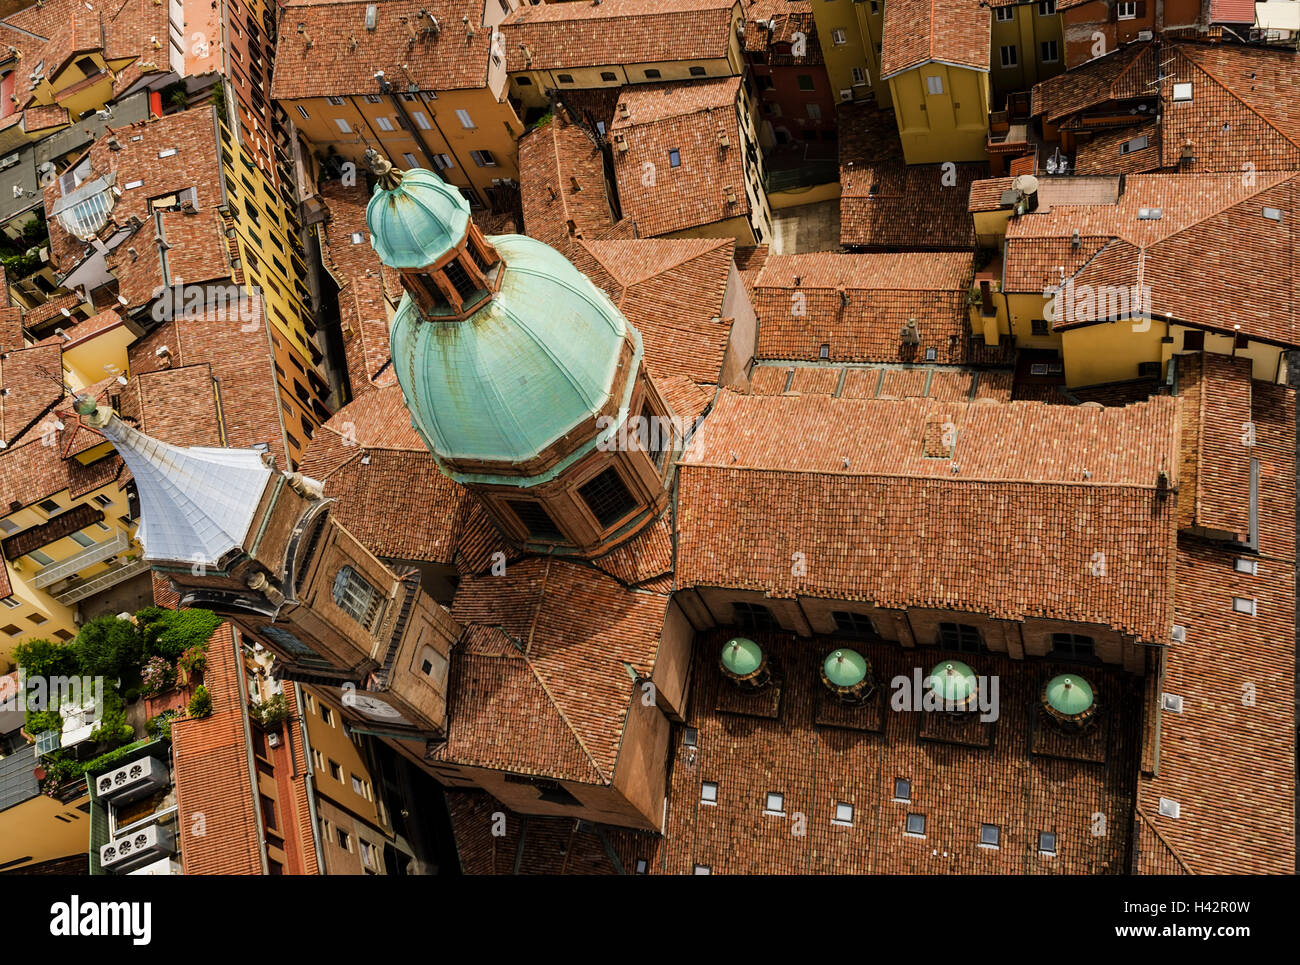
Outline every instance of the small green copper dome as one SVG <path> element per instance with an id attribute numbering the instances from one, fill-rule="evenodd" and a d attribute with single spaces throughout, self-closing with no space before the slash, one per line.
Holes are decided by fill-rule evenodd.
<path id="1" fill-rule="evenodd" d="M 761 666 L 763 659 L 763 653 L 761 647 L 752 640 L 745 638 L 734 638 L 726 643 L 723 648 L 721 658 L 723 666 L 731 673 L 737 676 L 743 677 L 753 673 Z"/>
<path id="2" fill-rule="evenodd" d="M 848 649 L 840 649 L 831 653 L 824 661 L 824 672 L 827 679 L 836 687 L 852 687 L 864 680 L 869 668 L 864 657 L 855 651 Z"/>
<path id="3" fill-rule="evenodd" d="M 459 244 L 466 234 L 470 219 L 469 203 L 461 193 L 432 172 L 417 167 L 402 173 L 399 185 L 391 189 L 377 188 L 367 207 L 366 218 L 372 245 L 383 263 L 393 268 L 420 268 L 430 265 Z"/>
<path id="4" fill-rule="evenodd" d="M 978 684 L 974 671 L 962 661 L 951 660 L 942 662 L 934 667 L 928 677 L 928 684 L 940 698 L 950 702 L 963 703 L 976 693 Z"/>
<path id="5" fill-rule="evenodd" d="M 1044 698 L 1049 706 L 1058 713 L 1065 716 L 1072 716 L 1086 712 L 1093 706 L 1094 694 L 1090 684 L 1080 676 L 1072 674 L 1058 676 L 1049 680 L 1044 690 Z"/>
<path id="6" fill-rule="evenodd" d="M 398 309 L 390 337 L 392 361 L 416 430 L 439 460 L 521 463 L 535 457 L 605 406 L 617 372 L 624 339 L 630 331 L 635 351 L 634 366 L 640 365 L 642 342 L 612 302 L 560 253 L 541 242 L 518 234 L 489 238 L 504 263 L 499 291 L 463 321 L 426 320 L 407 293 Z M 462 483 L 481 479 L 451 472 Z M 625 392 L 630 396 L 634 380 L 628 379 Z"/>

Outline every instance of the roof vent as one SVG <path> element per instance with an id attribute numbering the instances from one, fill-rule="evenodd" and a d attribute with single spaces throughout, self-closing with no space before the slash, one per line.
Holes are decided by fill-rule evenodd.
<path id="1" fill-rule="evenodd" d="M 1158 812 L 1160 816 L 1176 819 L 1180 818 L 1180 806 L 1178 801 L 1162 797 L 1159 799 Z"/>
<path id="2" fill-rule="evenodd" d="M 1079 249 L 1081 246 L 1081 234 L 1078 229 L 1074 229 L 1072 233 L 1071 244 L 1074 249 Z"/>
<path id="3" fill-rule="evenodd" d="M 1264 218 L 1280 223 L 1283 221 L 1283 213 L 1281 209 L 1273 207 L 1263 207 L 1262 214 Z"/>
<path id="4" fill-rule="evenodd" d="M 718 132 L 718 142 L 721 149 L 726 150 L 730 145 L 730 138 L 725 130 L 720 129 Z"/>
<path id="5" fill-rule="evenodd" d="M 614 135 L 614 142 L 620 152 L 627 152 L 629 149 L 629 145 L 624 135 L 620 133 Z"/>
<path id="6" fill-rule="evenodd" d="M 1139 208 L 1138 220 L 1159 220 L 1163 217 L 1163 212 L 1161 208 Z"/>
<path id="7" fill-rule="evenodd" d="M 1181 82 L 1173 84 L 1173 102 L 1190 102 L 1193 98 L 1193 84 L 1190 82 Z"/>
<path id="8" fill-rule="evenodd" d="M 728 204 L 737 204 L 737 195 L 734 188 L 728 184 L 724 189 L 726 200 Z"/>
<path id="9" fill-rule="evenodd" d="M 855 704 L 865 702 L 876 689 L 870 661 L 856 651 L 848 649 L 840 649 L 831 653 L 824 659 L 821 669 L 821 681 L 838 699 L 846 703 Z"/>
<path id="10" fill-rule="evenodd" d="M 1186 642 L 1186 632 L 1185 627 L 1178 625 L 1174 625 L 1171 630 L 1171 638 L 1174 643 L 1182 643 Z"/>
<path id="11" fill-rule="evenodd" d="M 730 640 L 723 646 L 720 658 L 720 666 L 724 674 L 734 685 L 743 690 L 756 691 L 767 685 L 771 679 L 771 669 L 764 652 L 758 644 L 748 638 L 738 637 Z"/>
<path id="12" fill-rule="evenodd" d="M 368 31 L 375 31 L 377 24 L 377 4 L 368 4 L 365 13 L 365 29 Z"/>
<path id="13" fill-rule="evenodd" d="M 1161 709 L 1170 713 L 1181 714 L 1183 711 L 1183 698 L 1179 695 L 1164 692 L 1161 696 Z"/>

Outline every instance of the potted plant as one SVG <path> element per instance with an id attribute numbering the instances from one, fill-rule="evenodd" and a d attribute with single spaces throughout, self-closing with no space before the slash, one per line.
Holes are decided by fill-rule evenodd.
<path id="1" fill-rule="evenodd" d="M 141 672 L 141 691 L 145 696 L 152 697 L 170 688 L 175 681 L 176 672 L 165 658 L 158 656 L 148 658 Z"/>

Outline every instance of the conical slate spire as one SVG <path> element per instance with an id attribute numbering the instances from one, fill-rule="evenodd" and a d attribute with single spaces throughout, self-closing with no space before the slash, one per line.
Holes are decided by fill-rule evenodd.
<path id="1" fill-rule="evenodd" d="M 150 562 L 184 562 L 192 564 L 214 565 L 231 551 L 241 547 L 273 470 L 256 450 L 200 447 L 181 448 L 155 439 L 122 422 L 113 411 L 99 408 L 85 413 L 80 402 L 77 410 L 114 445 L 135 478 L 141 505 L 141 521 L 137 535 Z"/>

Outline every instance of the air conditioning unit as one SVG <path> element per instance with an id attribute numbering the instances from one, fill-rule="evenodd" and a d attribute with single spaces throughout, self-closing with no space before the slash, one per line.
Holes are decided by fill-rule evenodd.
<path id="1" fill-rule="evenodd" d="M 839 97 L 840 101 L 851 101 L 853 96 L 852 89 L 841 89 L 839 92 Z"/>
<path id="2" fill-rule="evenodd" d="M 169 770 L 165 763 L 155 757 L 144 757 L 96 778 L 96 795 L 101 801 L 120 806 L 134 801 L 170 784 Z"/>
<path id="3" fill-rule="evenodd" d="M 1137 40 L 1143 42 L 1151 41 L 1154 37 L 1153 30 L 1140 30 L 1137 35 Z"/>
<path id="4" fill-rule="evenodd" d="M 268 746 L 272 748 L 279 748 L 282 743 L 282 738 L 279 732 L 272 732 L 267 737 Z"/>
<path id="5" fill-rule="evenodd" d="M 100 847 L 100 862 L 103 869 L 115 873 L 122 873 L 169 855 L 175 851 L 174 834 L 171 829 L 155 824 L 118 838 Z"/>
<path id="6" fill-rule="evenodd" d="M 18 163 L 20 158 L 19 153 L 15 153 L 0 159 L 0 170 L 4 170 Z"/>

